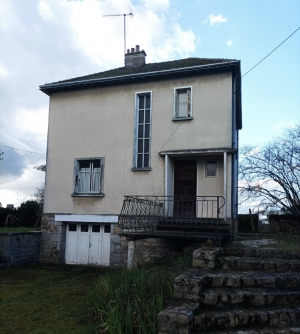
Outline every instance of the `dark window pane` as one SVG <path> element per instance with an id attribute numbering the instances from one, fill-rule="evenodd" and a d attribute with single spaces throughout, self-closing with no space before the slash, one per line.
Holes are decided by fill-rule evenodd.
<path id="1" fill-rule="evenodd" d="M 88 232 L 88 224 L 81 224 L 81 232 Z"/>
<path id="2" fill-rule="evenodd" d="M 96 233 L 100 233 L 100 225 L 92 225 L 92 232 Z"/>
<path id="3" fill-rule="evenodd" d="M 69 231 L 76 231 L 77 229 L 77 224 L 69 224 Z"/>
<path id="4" fill-rule="evenodd" d="M 149 154 L 144 154 L 144 167 L 149 167 Z"/>
<path id="5" fill-rule="evenodd" d="M 151 125 L 147 124 L 145 126 L 145 138 L 149 138 L 150 130 L 150 126 Z"/>
<path id="6" fill-rule="evenodd" d="M 143 155 L 142 154 L 138 154 L 137 162 L 137 166 L 138 168 L 142 168 L 144 166 L 142 165 Z"/>
<path id="7" fill-rule="evenodd" d="M 150 111 L 148 108 L 145 112 L 146 116 L 145 114 L 145 123 L 150 123 Z"/>
<path id="8" fill-rule="evenodd" d="M 143 131 L 144 125 L 139 125 L 138 128 L 138 138 L 143 138 L 144 131 L 143 133 Z"/>
<path id="9" fill-rule="evenodd" d="M 105 225 L 104 228 L 104 233 L 110 233 L 111 231 L 111 225 Z"/>
<path id="10" fill-rule="evenodd" d="M 143 139 L 139 139 L 138 142 L 138 153 L 143 153 Z"/>
<path id="11" fill-rule="evenodd" d="M 90 168 L 90 161 L 88 160 L 79 160 L 79 164 L 80 168 Z"/>
<path id="12" fill-rule="evenodd" d="M 146 98 L 146 108 L 150 108 L 150 95 L 147 95 Z"/>
<path id="13" fill-rule="evenodd" d="M 100 168 L 100 160 L 94 160 L 92 161 L 93 163 L 93 168 Z"/>
<path id="14" fill-rule="evenodd" d="M 149 139 L 145 139 L 147 140 L 144 140 L 144 153 L 149 153 Z"/>
<path id="15" fill-rule="evenodd" d="M 144 109 L 144 96 L 139 96 L 139 109 Z"/>
<path id="16" fill-rule="evenodd" d="M 139 124 L 144 123 L 144 110 L 139 110 L 139 117 L 138 122 Z"/>
<path id="17" fill-rule="evenodd" d="M 206 176 L 209 177 L 216 177 L 217 171 L 217 165 L 216 161 L 208 161 L 206 167 Z"/>

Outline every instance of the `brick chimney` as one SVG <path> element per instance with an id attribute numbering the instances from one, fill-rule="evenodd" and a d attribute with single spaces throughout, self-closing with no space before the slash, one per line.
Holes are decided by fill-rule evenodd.
<path id="1" fill-rule="evenodd" d="M 146 63 L 145 59 L 146 55 L 145 51 L 143 50 L 140 51 L 140 46 L 136 44 L 136 48 L 127 49 L 127 53 L 125 55 L 125 67 L 137 67 L 143 65 L 147 64 Z"/>

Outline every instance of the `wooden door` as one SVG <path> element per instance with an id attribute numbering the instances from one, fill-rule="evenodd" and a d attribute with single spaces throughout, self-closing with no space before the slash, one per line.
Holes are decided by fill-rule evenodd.
<path id="1" fill-rule="evenodd" d="M 174 162 L 174 215 L 181 216 L 196 216 L 196 197 L 197 175 L 197 162 L 193 160 L 179 160 Z"/>

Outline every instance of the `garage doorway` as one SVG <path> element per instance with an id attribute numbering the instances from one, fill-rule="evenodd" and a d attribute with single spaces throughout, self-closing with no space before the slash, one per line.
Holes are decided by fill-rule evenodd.
<path id="1" fill-rule="evenodd" d="M 107 224 L 71 223 L 67 223 L 65 262 L 68 264 L 72 264 L 109 265 L 110 261 L 110 247 L 111 225 Z"/>

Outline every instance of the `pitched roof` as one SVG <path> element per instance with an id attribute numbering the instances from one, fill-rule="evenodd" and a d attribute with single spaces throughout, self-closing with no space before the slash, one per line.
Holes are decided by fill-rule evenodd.
<path id="1" fill-rule="evenodd" d="M 112 85 L 117 84 L 124 84 L 149 80 L 158 80 L 167 79 L 173 77 L 197 75 L 207 72 L 232 71 L 237 74 L 237 105 L 238 113 L 237 117 L 238 127 L 241 128 L 241 85 L 240 62 L 239 60 L 218 58 L 199 58 L 194 57 L 171 61 L 147 64 L 136 67 L 123 67 L 74 78 L 46 84 L 40 86 L 40 90 L 49 95 L 54 92 L 83 89 L 95 87 Z"/>
<path id="2" fill-rule="evenodd" d="M 65 80 L 59 82 L 65 83 L 70 82 L 87 80 L 104 78 L 120 76 L 130 75 L 144 73 L 164 71 L 190 67 L 217 64 L 236 62 L 237 61 L 232 59 L 212 58 L 200 58 L 192 57 L 194 58 L 189 58 L 171 61 L 156 63 L 151 63 L 136 67 L 122 67 L 102 72 L 100 72 L 88 75 Z"/>

